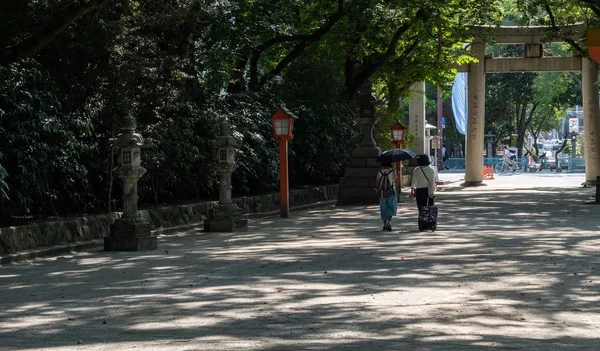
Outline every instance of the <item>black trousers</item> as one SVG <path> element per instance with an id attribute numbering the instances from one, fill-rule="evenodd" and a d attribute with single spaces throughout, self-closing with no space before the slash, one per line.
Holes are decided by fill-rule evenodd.
<path id="1" fill-rule="evenodd" d="M 434 200 L 433 198 L 429 198 L 428 189 L 429 188 L 417 188 L 415 194 L 417 206 L 419 210 L 424 206 L 434 206 Z"/>

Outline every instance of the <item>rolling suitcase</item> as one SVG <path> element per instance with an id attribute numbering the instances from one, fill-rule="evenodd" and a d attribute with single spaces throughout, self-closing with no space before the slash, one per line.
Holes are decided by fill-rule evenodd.
<path id="1" fill-rule="evenodd" d="M 419 216 L 418 223 L 420 231 L 428 230 L 435 231 L 437 227 L 438 208 L 435 206 L 423 206 L 419 211 Z M 429 202 L 432 203 L 431 199 Z"/>

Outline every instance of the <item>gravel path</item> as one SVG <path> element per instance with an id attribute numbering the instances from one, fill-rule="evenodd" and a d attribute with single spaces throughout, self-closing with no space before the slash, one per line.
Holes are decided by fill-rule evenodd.
<path id="1" fill-rule="evenodd" d="M 500 177 L 479 188 L 461 188 L 455 182 L 439 193 L 440 221 L 437 232 L 418 232 L 414 203 L 404 196 L 393 232 L 381 232 L 377 206 L 316 209 L 294 214 L 291 219 L 267 218 L 251 221 L 249 233 L 218 233 L 186 232 L 160 237 L 158 251 L 125 253 L 85 252 L 0 266 L 0 350 L 158 350 L 175 351 L 208 350 L 452 350 L 492 349 L 515 350 L 596 350 L 600 348 L 600 257 L 600 206 L 583 204 L 596 189 L 582 188 L 583 174 L 523 174 Z"/>

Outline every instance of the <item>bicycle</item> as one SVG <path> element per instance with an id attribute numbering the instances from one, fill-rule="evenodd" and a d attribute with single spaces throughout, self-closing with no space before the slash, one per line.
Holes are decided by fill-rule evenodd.
<path id="1" fill-rule="evenodd" d="M 505 159 L 503 159 L 495 165 L 495 171 L 500 174 L 501 174 L 505 173 L 514 168 L 515 171 L 522 171 L 523 169 L 523 164 L 514 160 L 512 165 Z"/>

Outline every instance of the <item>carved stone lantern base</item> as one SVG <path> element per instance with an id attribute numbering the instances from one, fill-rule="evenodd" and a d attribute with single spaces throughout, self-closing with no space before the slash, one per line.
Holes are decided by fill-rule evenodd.
<path id="1" fill-rule="evenodd" d="M 377 172 L 382 166 L 374 160 L 381 154 L 381 149 L 377 146 L 373 136 L 373 132 L 374 126 L 378 121 L 375 115 L 377 100 L 373 93 L 371 81 L 367 80 L 360 87 L 355 97 L 355 101 L 359 107 L 359 124 L 361 125 L 363 133 L 363 139 L 353 153 L 352 162 L 349 168 L 346 168 L 344 177 L 340 179 L 337 203 L 338 206 L 347 205 L 372 205 L 379 203 L 379 197 L 377 193 L 374 189 Z"/>
<path id="2" fill-rule="evenodd" d="M 110 236 L 104 238 L 104 251 L 132 251 L 157 250 L 157 238 L 152 236 L 149 223 L 147 222 L 140 221 L 141 217 L 135 219 L 127 218 L 120 218 L 110 225 Z"/>
<path id="3" fill-rule="evenodd" d="M 375 160 L 381 153 L 381 149 L 377 147 L 360 147 L 355 149 L 350 168 L 346 168 L 344 177 L 340 179 L 337 203 L 338 206 L 351 205 L 371 205 L 379 203 L 379 196 L 375 190 L 375 182 L 377 173 L 381 168 L 381 163 L 377 163 Z"/>
<path id="4" fill-rule="evenodd" d="M 247 231 L 247 225 L 248 223 L 247 216 L 243 214 L 241 209 L 236 204 L 218 204 L 209 210 L 209 218 L 204 221 L 204 232 L 228 232 Z"/>

